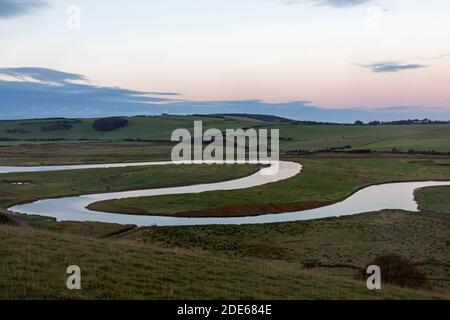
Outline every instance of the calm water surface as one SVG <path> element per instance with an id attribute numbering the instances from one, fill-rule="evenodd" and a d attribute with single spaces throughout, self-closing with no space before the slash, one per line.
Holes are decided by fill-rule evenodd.
<path id="1" fill-rule="evenodd" d="M 92 221 L 123 224 L 132 224 L 140 226 L 150 226 L 154 225 L 163 226 L 206 225 L 220 224 L 224 225 L 237 224 L 257 224 L 318 219 L 351 215 L 388 209 L 395 209 L 411 211 L 418 211 L 418 206 L 414 199 L 414 191 L 420 188 L 436 186 L 450 186 L 450 182 L 439 182 L 435 181 L 394 183 L 372 186 L 361 190 L 339 203 L 320 208 L 296 212 L 247 217 L 227 218 L 184 218 L 157 216 L 145 216 L 114 214 L 91 211 L 85 208 L 90 204 L 100 201 L 147 196 L 198 193 L 208 191 L 244 189 L 284 180 L 293 177 L 301 172 L 301 165 L 293 162 L 281 162 L 276 175 L 268 174 L 274 168 L 266 168 L 251 176 L 231 181 L 182 187 L 132 191 L 100 194 L 43 200 L 28 204 L 15 206 L 9 209 L 17 213 L 42 215 L 55 218 L 59 221 Z M 15 172 L 36 172 L 85 169 L 159 165 L 173 164 L 169 162 L 147 163 L 110 164 L 71 166 L 33 167 L 0 167 L 0 173 Z"/>

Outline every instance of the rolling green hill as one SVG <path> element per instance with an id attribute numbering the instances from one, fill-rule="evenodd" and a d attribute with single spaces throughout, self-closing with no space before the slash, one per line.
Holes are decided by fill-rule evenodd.
<path id="1" fill-rule="evenodd" d="M 351 125 L 301 125 L 270 118 L 240 115 L 218 115 L 214 116 L 144 116 L 127 118 L 129 122 L 125 127 L 107 132 L 95 131 L 92 126 L 95 119 L 84 119 L 72 122 L 69 129 L 49 130 L 42 130 L 65 120 L 56 120 L 0 121 L 0 140 L 12 139 L 29 141 L 42 139 L 89 140 L 109 140 L 120 141 L 133 139 L 150 140 L 169 140 L 174 129 L 185 128 L 192 129 L 194 121 L 203 121 L 205 130 L 209 128 L 227 129 L 252 127 L 257 128 L 280 129 L 281 147 L 284 151 L 297 150 L 315 150 L 348 146 L 354 149 L 367 149 L 389 151 L 395 148 L 406 152 L 410 149 L 421 151 L 429 151 L 450 152 L 450 124 L 361 126 Z"/>
<path id="2" fill-rule="evenodd" d="M 54 131 L 44 131 L 40 128 L 47 126 L 51 123 L 56 123 L 65 120 L 38 120 L 16 121 L 4 121 L 0 122 L 0 137 L 14 139 L 66 139 L 70 140 L 85 139 L 115 140 L 132 139 L 155 140 L 169 140 L 173 131 L 180 128 L 192 128 L 194 121 L 203 121 L 204 129 L 211 128 L 225 129 L 228 128 L 239 128 L 267 124 L 269 123 L 257 119 L 245 118 L 237 116 L 221 117 L 223 116 L 160 116 L 156 117 L 148 116 L 126 118 L 129 122 L 127 126 L 119 129 L 107 132 L 100 132 L 93 129 L 93 124 L 96 119 L 81 119 L 79 123 L 73 123 L 71 129 Z"/>

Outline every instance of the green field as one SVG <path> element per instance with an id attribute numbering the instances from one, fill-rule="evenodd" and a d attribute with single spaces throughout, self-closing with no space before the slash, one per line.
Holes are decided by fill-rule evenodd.
<path id="1" fill-rule="evenodd" d="M 289 159 L 305 165 L 302 174 L 285 181 L 244 190 L 207 192 L 199 194 L 185 195 L 174 195 L 117 200 L 98 203 L 90 207 L 103 211 L 136 214 L 192 216 L 234 216 L 291 211 L 320 206 L 344 199 L 359 189 L 369 185 L 397 181 L 450 180 L 450 160 L 444 157 L 436 158 L 413 156 L 367 156 L 363 157 L 351 155 L 341 156 L 318 155 L 306 157 Z"/>
<path id="2" fill-rule="evenodd" d="M 333 299 L 450 299 L 450 187 L 430 188 L 415 192 L 422 212 L 387 211 L 313 221 L 244 226 L 138 227 L 84 222 L 58 222 L 46 217 L 13 215 L 2 209 L 18 203 L 73 195 L 186 185 L 235 179 L 256 172 L 257 166 L 164 166 L 0 175 L 0 299 Z M 450 156 L 434 154 L 394 154 L 391 149 L 450 152 L 450 125 L 382 126 L 324 126 L 278 123 L 243 117 L 166 117 L 130 117 L 128 126 L 106 133 L 93 131 L 93 119 L 82 120 L 69 130 L 45 132 L 40 129 L 48 120 L 0 121 L 0 138 L 17 141 L 0 141 L 0 165 L 42 165 L 149 161 L 168 160 L 172 146 L 167 140 L 175 128 L 191 128 L 194 120 L 205 120 L 205 127 L 231 128 L 248 127 L 281 129 L 282 159 L 302 163 L 305 167 L 300 175 L 285 181 L 245 190 L 122 200 L 97 204 L 102 209 L 128 213 L 185 216 L 227 216 L 291 211 L 324 205 L 343 199 L 359 189 L 374 184 L 395 181 L 450 180 Z M 384 285 L 381 291 L 368 291 L 360 273 L 374 258 L 387 253 L 396 253 L 410 260 L 427 278 L 427 286 L 413 289 Z M 289 150 L 315 150 L 347 146 L 357 149 L 388 151 L 359 154 L 324 152 L 308 155 L 290 155 Z M 66 289 L 66 267 L 73 264 L 81 266 L 83 290 L 75 292 Z M 29 184 L 14 185 L 15 181 Z"/>
<path id="3" fill-rule="evenodd" d="M 160 228 L 139 228 L 91 223 L 57 223 L 35 217 L 27 217 L 27 227 L 0 226 L 0 298 L 5 299 L 260 299 L 449 299 L 450 291 L 448 279 L 450 264 L 448 215 L 438 212 L 423 212 L 419 214 L 387 211 L 350 217 L 313 221 L 254 226 L 223 226 Z M 404 289 L 388 286 L 377 292 L 367 290 L 364 282 L 355 278 L 359 268 L 363 268 L 372 258 L 385 252 L 400 253 L 418 264 L 428 278 L 428 287 L 418 290 Z M 65 289 L 65 268 L 72 264 L 81 265 L 83 290 L 75 292 Z M 449 206 L 449 198 L 445 196 L 437 199 Z"/>
<path id="4" fill-rule="evenodd" d="M 31 142 L 12 143 L 8 143 L 0 147 L 0 165 L 22 165 L 27 166 L 52 165 L 99 163 L 141 162 L 170 160 L 171 146 L 164 144 L 150 143 L 102 142 L 80 142 L 76 143 L 58 142 L 49 142 L 45 143 Z"/>
<path id="5" fill-rule="evenodd" d="M 250 175 L 260 169 L 255 165 L 203 165 L 195 167 L 184 165 L 171 165 L 169 166 L 156 166 L 98 169 L 62 171 L 39 173 L 13 173 L 0 175 L 0 208 L 6 208 L 15 204 L 35 201 L 40 199 L 72 196 L 79 195 L 155 188 L 181 186 L 235 179 Z M 16 181 L 28 183 L 23 185 L 16 185 Z"/>
<path id="6" fill-rule="evenodd" d="M 450 207 L 448 204 L 448 200 L 450 193 L 450 189 L 445 187 L 437 187 L 433 188 L 425 189 L 417 193 L 417 198 L 420 204 L 420 209 L 425 211 L 438 212 L 445 214 L 450 214 Z M 448 199 L 444 201 L 441 199 Z M 448 244 L 450 245 L 450 240 Z"/>
<path id="7" fill-rule="evenodd" d="M 180 128 L 192 129 L 195 121 L 203 121 L 204 129 L 211 128 L 225 129 L 228 128 L 240 128 L 268 124 L 268 122 L 248 118 L 228 116 L 224 118 L 220 117 L 200 116 L 144 116 L 127 118 L 129 122 L 127 126 L 110 132 L 100 132 L 93 129 L 93 124 L 95 119 L 82 119 L 80 123 L 72 123 L 72 128 L 68 130 L 50 131 L 45 132 L 41 130 L 41 127 L 58 120 L 0 121 L 0 137 L 16 139 L 58 139 L 75 140 L 82 139 L 105 140 L 141 139 L 150 140 L 170 140 L 173 131 Z M 22 129 L 28 131 L 24 133 L 11 133 L 7 131 L 12 129 Z"/>
<path id="8" fill-rule="evenodd" d="M 274 126 L 280 129 L 280 137 L 286 139 L 281 142 L 281 146 L 285 151 L 301 149 L 310 150 L 314 150 L 337 147 L 350 146 L 354 149 L 367 149 L 383 151 L 390 151 L 395 148 L 406 152 L 411 149 L 418 150 L 431 150 L 448 152 L 450 149 L 450 125 L 407 125 L 403 126 L 399 125 L 365 126 L 332 125 L 328 126 L 282 124 Z"/>
<path id="9" fill-rule="evenodd" d="M 246 117 L 230 116 L 163 116 L 161 117 L 136 117 L 128 118 L 129 124 L 122 128 L 109 132 L 102 132 L 96 131 L 91 127 L 95 119 L 82 119 L 80 123 L 73 123 L 71 130 L 48 131 L 44 132 L 41 128 L 52 121 L 50 120 L 14 121 L 0 121 L 0 138 L 25 140 L 36 139 L 57 139 L 76 140 L 83 139 L 107 141 L 122 141 L 126 139 L 161 140 L 170 140 L 172 132 L 176 129 L 185 128 L 192 130 L 194 121 L 203 121 L 204 129 L 217 128 L 221 130 L 237 128 L 255 128 L 280 129 L 281 147 L 284 151 L 295 150 L 313 150 L 350 146 L 354 149 L 366 149 L 390 151 L 394 148 L 407 152 L 411 149 L 422 151 L 449 151 L 450 139 L 450 125 L 392 125 L 370 126 L 340 125 L 296 125 L 289 122 L 271 122 Z M 17 141 L 13 141 L 8 144 L 17 144 Z"/>
<path id="10" fill-rule="evenodd" d="M 365 283 L 354 280 L 324 275 L 301 269 L 297 265 L 280 261 L 265 260 L 252 258 L 229 258 L 214 256 L 206 252 L 187 249 L 167 249 L 152 245 L 144 245 L 127 241 L 118 241 L 57 234 L 38 230 L 0 226 L 0 265 L 2 269 L 0 276 L 0 299 L 188 299 L 355 299 L 359 298 L 372 299 L 404 299 L 408 298 L 425 299 L 444 299 L 449 297 L 442 293 L 410 290 L 391 287 L 387 287 L 381 292 L 371 292 L 365 288 Z M 67 266 L 75 263 L 82 266 L 82 290 L 77 292 L 70 291 L 65 288 Z"/>

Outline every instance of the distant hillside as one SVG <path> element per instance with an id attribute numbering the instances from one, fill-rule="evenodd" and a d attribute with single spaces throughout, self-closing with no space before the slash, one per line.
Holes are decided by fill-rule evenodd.
<path id="1" fill-rule="evenodd" d="M 396 124 L 392 123 L 382 124 L 337 124 L 310 122 L 298 122 L 276 117 L 260 115 L 228 114 L 229 115 L 165 116 L 138 116 L 125 118 L 128 124 L 110 131 L 98 131 L 94 129 L 94 124 L 97 119 L 59 119 L 0 121 L 0 142 L 7 143 L 17 141 L 23 143 L 46 141 L 111 141 L 134 142 L 148 142 L 161 144 L 166 148 L 171 148 L 171 134 L 175 129 L 186 128 L 192 132 L 194 121 L 203 121 L 203 129 L 216 128 L 222 131 L 239 128 L 280 129 L 280 144 L 282 151 L 287 152 L 301 153 L 306 150 L 310 151 L 343 149 L 348 150 L 376 150 L 417 153 L 424 151 L 448 152 L 450 144 L 450 124 L 436 124 L 430 121 L 401 121 Z"/>
<path id="2" fill-rule="evenodd" d="M 0 141 L 12 141 L 16 140 L 23 141 L 62 140 L 149 140 L 169 140 L 174 130 L 182 128 L 192 129 L 194 121 L 203 121 L 203 125 L 204 129 L 215 128 L 223 130 L 237 128 L 245 128 L 268 125 L 272 124 L 273 122 L 261 120 L 264 116 L 258 117 L 252 117 L 225 115 L 213 115 L 205 116 L 201 115 L 193 116 L 141 116 L 114 118 L 92 119 L 74 119 L 56 118 L 21 120 L 6 120 L 0 121 Z M 120 121 L 119 126 L 111 122 Z"/>
<path id="3" fill-rule="evenodd" d="M 230 116 L 247 118 L 270 122 L 290 122 L 294 121 L 294 120 L 282 117 L 271 115 L 253 114 L 249 114 L 241 113 L 243 114 L 235 113 L 232 113 L 228 114 L 217 114 L 214 116 Z"/>

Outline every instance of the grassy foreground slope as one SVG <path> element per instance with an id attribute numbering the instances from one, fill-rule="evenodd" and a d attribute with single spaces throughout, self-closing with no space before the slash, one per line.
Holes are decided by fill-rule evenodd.
<path id="1" fill-rule="evenodd" d="M 58 299 L 306 299 L 450 299 L 449 279 L 450 255 L 448 241 L 450 228 L 448 215 L 438 211 L 417 213 L 385 212 L 316 221 L 246 226 L 216 226 L 165 228 L 140 228 L 92 223 L 57 223 L 35 217 L 27 218 L 28 227 L 0 226 L 0 299 L 29 299 L 33 298 Z M 417 264 L 427 275 L 428 287 L 421 290 L 403 289 L 384 285 L 383 290 L 375 292 L 367 290 L 363 281 L 354 279 L 357 272 L 375 257 L 386 252 L 394 252 L 405 256 Z M 74 292 L 66 289 L 66 267 L 74 263 L 82 268 L 82 290 Z M 426 189 L 424 194 L 435 197 L 449 208 L 450 200 L 445 193 L 434 194 L 434 189 Z M 422 206 L 430 205 L 426 201 Z"/>
<path id="2" fill-rule="evenodd" d="M 225 258 L 194 250 L 178 249 L 168 249 L 128 242 L 104 240 L 57 234 L 17 227 L 0 226 L 0 299 L 207 299 L 288 299 L 365 298 L 369 299 L 444 298 L 442 294 L 419 292 L 396 288 L 388 288 L 381 292 L 371 292 L 366 289 L 365 283 L 310 273 L 299 269 L 295 264 L 257 259 Z M 67 276 L 65 272 L 67 267 L 77 263 L 82 269 L 82 291 L 69 291 L 65 286 Z"/>
<path id="3" fill-rule="evenodd" d="M 197 248 L 223 255 L 272 259 L 296 263 L 301 268 L 339 277 L 350 278 L 375 258 L 383 254 L 396 253 L 406 257 L 418 265 L 428 278 L 435 290 L 450 293 L 450 220 L 448 215 L 432 212 L 414 213 L 388 210 L 383 212 L 369 213 L 347 217 L 310 221 L 262 225 L 224 226 L 200 226 L 169 228 L 144 228 L 122 235 L 122 238 L 137 240 L 143 243 L 161 243 L 169 247 Z M 450 188 L 447 188 L 447 197 L 450 192 Z"/>

